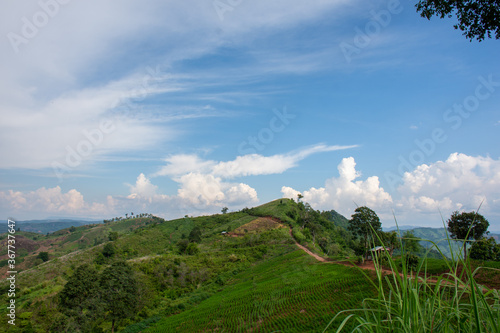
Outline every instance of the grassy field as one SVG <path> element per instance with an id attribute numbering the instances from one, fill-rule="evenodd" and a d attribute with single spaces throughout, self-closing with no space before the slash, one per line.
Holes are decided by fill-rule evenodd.
<path id="1" fill-rule="evenodd" d="M 320 332 L 337 312 L 347 308 L 360 306 L 363 299 L 374 295 L 374 288 L 357 269 L 333 264 L 319 263 L 300 249 L 258 264 L 233 277 L 224 290 L 207 299 L 191 310 L 162 319 L 144 332 L 271 332 L 275 331 L 288 332 Z"/>

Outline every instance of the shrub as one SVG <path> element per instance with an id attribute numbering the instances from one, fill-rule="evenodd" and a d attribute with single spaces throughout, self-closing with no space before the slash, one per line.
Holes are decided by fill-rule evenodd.
<path id="1" fill-rule="evenodd" d="M 102 255 L 107 258 L 108 258 L 112 257 L 115 253 L 115 248 L 112 243 L 107 243 L 104 247 L 102 251 Z"/>
<path id="2" fill-rule="evenodd" d="M 180 254 L 184 254 L 186 251 L 189 245 L 189 241 L 186 239 L 180 239 L 176 244 L 176 245 L 178 248 L 179 255 Z"/>
<path id="3" fill-rule="evenodd" d="M 37 257 L 37 258 L 43 260 L 41 261 L 45 262 L 49 260 L 49 256 L 48 252 L 40 252 Z"/>
<path id="4" fill-rule="evenodd" d="M 305 240 L 306 242 L 306 237 L 304 235 L 299 229 L 300 228 L 295 227 L 294 229 L 293 227 L 292 233 L 293 237 L 298 241 L 296 242 L 303 243 Z"/>
<path id="5" fill-rule="evenodd" d="M 406 264 L 406 268 L 410 270 L 410 271 L 414 271 L 417 270 L 417 269 L 420 259 L 418 256 L 410 254 L 406 254 L 403 258 Z M 403 267 L 403 263 L 401 261 L 400 266 L 401 267 Z"/>
<path id="6" fill-rule="evenodd" d="M 194 255 L 199 253 L 199 249 L 196 243 L 189 243 L 189 244 L 186 249 L 186 253 L 189 255 Z"/>

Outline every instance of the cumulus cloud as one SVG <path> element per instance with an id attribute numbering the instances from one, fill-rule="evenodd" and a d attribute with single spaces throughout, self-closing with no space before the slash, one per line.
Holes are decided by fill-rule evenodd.
<path id="1" fill-rule="evenodd" d="M 493 222 L 500 217 L 500 160 L 481 156 L 469 156 L 465 154 L 453 153 L 444 161 L 438 161 L 429 165 L 425 164 L 419 165 L 413 171 L 404 173 L 403 183 L 398 189 L 397 193 L 388 194 L 381 186 L 377 176 L 371 176 L 363 180 L 358 180 L 362 174 L 356 170 L 356 164 L 354 158 L 344 158 L 338 166 L 339 177 L 334 177 L 326 180 L 324 187 L 300 191 L 287 186 L 282 186 L 283 197 L 294 198 L 300 193 L 304 196 L 303 200 L 309 203 L 317 209 L 334 209 L 346 216 L 351 215 L 357 205 L 365 205 L 373 209 L 391 225 L 393 208 L 399 223 L 439 227 L 443 226 L 440 213 L 445 220 L 454 210 L 465 211 L 472 211 L 477 210 L 481 204 L 480 212 Z"/>
<path id="2" fill-rule="evenodd" d="M 362 176 L 355 168 L 356 164 L 353 157 L 344 158 L 338 166 L 339 177 L 334 177 L 326 180 L 324 188 L 311 188 L 300 193 L 304 196 L 303 200 L 311 204 L 316 209 L 334 209 L 347 216 L 353 212 L 357 205 L 361 206 L 365 205 L 375 209 L 387 209 L 392 203 L 392 196 L 381 187 L 377 176 L 373 176 L 369 177 L 365 180 L 355 180 Z M 283 186 L 282 191 L 284 197 L 295 197 L 300 192 L 290 187 Z"/>
<path id="3" fill-rule="evenodd" d="M 133 198 L 138 197 L 144 197 L 149 198 L 153 197 L 157 194 L 158 186 L 152 184 L 150 180 L 149 180 L 142 172 L 138 177 L 135 185 L 129 185 L 131 193 L 129 197 Z"/>
<path id="4" fill-rule="evenodd" d="M 490 157 L 474 156 L 458 153 L 453 153 L 444 161 L 439 161 L 429 165 L 423 164 L 417 167 L 411 172 L 406 172 L 403 177 L 403 184 L 397 189 L 402 196 L 399 206 L 422 212 L 435 212 L 439 209 L 448 212 L 452 210 L 476 210 L 482 202 L 482 211 L 489 212 L 500 202 L 500 160 L 495 160 Z"/>
<path id="5" fill-rule="evenodd" d="M 80 215 L 95 216 L 101 214 L 107 213 L 109 209 L 106 204 L 96 203 L 89 203 L 85 202 L 83 195 L 74 188 L 65 193 L 62 190 L 59 186 L 52 188 L 47 188 L 43 187 L 36 190 L 25 193 L 17 191 L 10 190 L 6 192 L 0 192 L 0 201 L 2 209 L 10 211 L 13 214 L 29 212 L 61 213 L 71 215 Z"/>

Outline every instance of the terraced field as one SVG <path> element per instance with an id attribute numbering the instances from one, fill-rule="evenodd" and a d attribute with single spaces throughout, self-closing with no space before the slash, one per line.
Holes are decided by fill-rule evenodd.
<path id="1" fill-rule="evenodd" d="M 312 332 L 321 331 L 338 311 L 358 307 L 364 298 L 374 296 L 374 291 L 370 283 L 357 269 L 333 264 L 319 263 L 301 250 L 297 250 L 290 253 L 259 264 L 238 275 L 220 292 L 201 303 L 193 309 L 163 319 L 144 332 Z M 331 326 L 332 330 L 339 325 L 340 320 Z"/>

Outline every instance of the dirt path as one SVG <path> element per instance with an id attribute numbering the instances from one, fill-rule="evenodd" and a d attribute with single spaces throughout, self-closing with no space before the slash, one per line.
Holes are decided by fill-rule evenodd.
<path id="1" fill-rule="evenodd" d="M 323 262 L 328 262 L 327 260 L 312 252 L 310 250 L 296 242 L 296 245 L 303 250 L 308 254 L 311 256 L 312 256 L 318 260 L 318 261 Z M 330 263 L 332 263 L 331 261 Z"/>
<path id="2" fill-rule="evenodd" d="M 297 246 L 308 254 L 316 259 L 321 262 L 332 263 L 338 264 L 351 267 L 357 267 L 363 269 L 374 271 L 376 271 L 375 265 L 373 261 L 367 261 L 360 265 L 356 265 L 349 262 L 335 261 L 331 261 L 324 258 L 314 253 L 305 247 L 301 245 L 293 238 L 292 229 L 290 229 L 290 236 L 294 239 L 295 243 Z M 391 274 L 394 273 L 390 270 L 382 268 L 382 272 L 387 274 Z M 402 276 L 401 272 L 400 275 Z"/>

